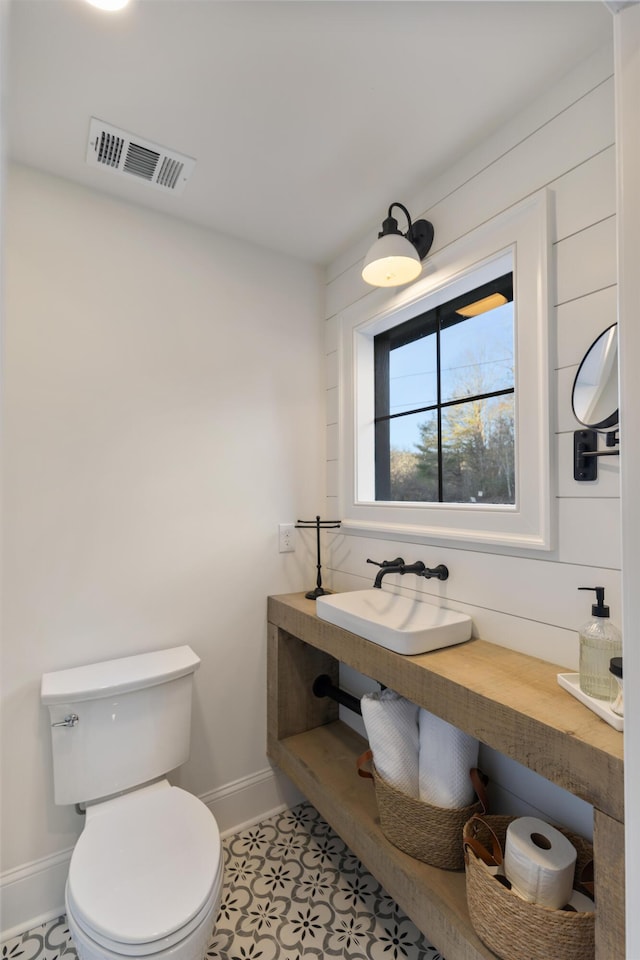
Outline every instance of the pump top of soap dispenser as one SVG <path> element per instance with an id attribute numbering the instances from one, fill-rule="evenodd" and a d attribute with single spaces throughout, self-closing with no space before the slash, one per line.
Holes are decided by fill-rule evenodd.
<path id="1" fill-rule="evenodd" d="M 590 590 L 596 592 L 597 602 L 592 605 L 592 616 L 604 618 L 608 618 L 610 615 L 610 610 L 609 606 L 604 604 L 604 600 L 605 588 L 600 586 L 598 587 L 579 587 L 578 590 Z"/>

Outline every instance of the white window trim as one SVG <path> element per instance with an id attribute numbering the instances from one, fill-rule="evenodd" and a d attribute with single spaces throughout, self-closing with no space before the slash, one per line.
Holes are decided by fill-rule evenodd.
<path id="1" fill-rule="evenodd" d="M 464 541 L 538 550 L 551 550 L 551 481 L 552 435 L 550 420 L 549 304 L 548 275 L 549 247 L 548 193 L 541 191 L 428 258 L 422 279 L 399 291 L 376 290 L 338 315 L 340 379 L 340 443 L 339 506 L 343 529 L 429 540 Z M 512 255 L 515 303 L 516 429 L 516 505 L 376 503 L 373 474 L 373 336 L 455 295 L 466 284 L 471 288 L 481 282 L 484 270 L 493 271 L 497 262 L 507 263 Z"/>

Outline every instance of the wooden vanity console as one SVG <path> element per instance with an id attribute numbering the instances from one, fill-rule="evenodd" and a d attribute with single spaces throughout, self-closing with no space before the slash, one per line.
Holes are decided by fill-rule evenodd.
<path id="1" fill-rule="evenodd" d="M 495 955 L 482 944 L 471 926 L 467 910 L 464 874 L 439 870 L 407 856 L 389 843 L 381 832 L 373 786 L 356 775 L 356 760 L 368 744 L 339 718 L 335 701 L 314 697 L 311 687 L 318 674 L 328 674 L 337 686 L 340 661 L 391 688 L 594 806 L 594 848 L 596 868 L 596 960 L 624 960 L 624 866 L 623 737 L 557 685 L 558 666 L 479 640 L 413 657 L 398 655 L 316 617 L 315 603 L 299 593 L 268 598 L 268 756 L 283 770 L 447 960 L 495 960 Z"/>

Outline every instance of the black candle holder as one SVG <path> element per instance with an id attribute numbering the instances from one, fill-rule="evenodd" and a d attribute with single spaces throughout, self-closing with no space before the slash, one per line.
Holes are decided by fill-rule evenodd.
<path id="1" fill-rule="evenodd" d="M 313 521 L 298 520 L 295 525 L 297 529 L 316 529 L 317 561 L 317 579 L 315 589 L 308 591 L 305 595 L 306 598 L 314 600 L 330 592 L 322 588 L 321 565 L 320 531 L 324 529 L 336 529 L 341 527 L 341 521 L 333 520 L 322 520 L 318 514 Z"/>

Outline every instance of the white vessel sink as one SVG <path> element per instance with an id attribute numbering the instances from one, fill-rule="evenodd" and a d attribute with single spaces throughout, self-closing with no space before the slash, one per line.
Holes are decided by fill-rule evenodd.
<path id="1" fill-rule="evenodd" d="M 318 617 L 397 653 L 408 655 L 415 655 L 463 642 L 471 638 L 472 622 L 469 616 L 424 602 L 393 594 L 382 589 L 371 588 L 366 590 L 321 596 L 316 600 L 316 610 Z"/>

